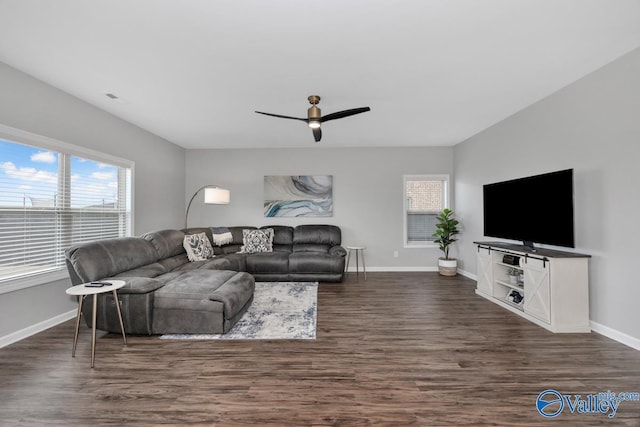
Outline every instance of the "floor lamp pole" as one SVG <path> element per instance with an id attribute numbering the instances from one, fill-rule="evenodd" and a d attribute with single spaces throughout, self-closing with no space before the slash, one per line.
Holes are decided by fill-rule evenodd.
<path id="1" fill-rule="evenodd" d="M 212 199 L 214 200 L 208 201 L 205 194 L 205 204 L 229 204 L 229 191 L 214 185 L 204 185 L 197 190 L 192 196 L 187 206 L 185 215 L 184 228 L 186 229 L 188 226 L 188 216 L 191 205 L 198 193 L 205 189 L 209 188 L 217 190 L 221 193 Z"/>

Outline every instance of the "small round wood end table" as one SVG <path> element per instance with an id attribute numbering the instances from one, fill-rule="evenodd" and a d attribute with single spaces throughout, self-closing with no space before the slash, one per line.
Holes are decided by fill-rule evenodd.
<path id="1" fill-rule="evenodd" d="M 65 290 L 68 295 L 78 296 L 78 309 L 77 313 L 74 338 L 72 352 L 72 357 L 75 357 L 82 308 L 85 297 L 89 295 L 93 295 L 92 326 L 91 359 L 91 368 L 94 367 L 95 357 L 96 329 L 97 297 L 100 293 L 112 292 L 124 343 L 126 346 L 126 337 L 118 298 L 117 294 L 117 290 L 121 288 L 125 285 L 125 281 L 119 280 L 105 280 L 99 282 L 106 283 L 110 283 L 110 285 L 105 285 L 101 287 L 91 287 L 89 282 L 71 287 Z"/>

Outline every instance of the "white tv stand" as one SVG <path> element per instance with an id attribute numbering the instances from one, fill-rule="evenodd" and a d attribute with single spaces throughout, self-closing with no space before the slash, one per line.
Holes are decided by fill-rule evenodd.
<path id="1" fill-rule="evenodd" d="M 532 322 L 553 332 L 576 333 L 590 332 L 589 313 L 588 262 L 590 255 L 579 254 L 540 248 L 535 249 L 519 245 L 497 242 L 474 242 L 477 246 L 477 294 Z M 510 268 L 516 268 L 520 274 L 520 279 L 514 283 L 510 282 L 507 273 Z M 524 297 L 519 303 L 514 303 L 509 296 L 514 291 Z M 514 266 L 505 257 L 520 257 Z"/>

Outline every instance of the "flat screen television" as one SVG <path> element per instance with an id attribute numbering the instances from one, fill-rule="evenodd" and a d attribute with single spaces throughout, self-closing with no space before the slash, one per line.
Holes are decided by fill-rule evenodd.
<path id="1" fill-rule="evenodd" d="M 484 213 L 484 236 L 522 241 L 525 246 L 533 247 L 533 243 L 575 248 L 574 233 L 573 168 L 517 179 L 483 185 Z"/>

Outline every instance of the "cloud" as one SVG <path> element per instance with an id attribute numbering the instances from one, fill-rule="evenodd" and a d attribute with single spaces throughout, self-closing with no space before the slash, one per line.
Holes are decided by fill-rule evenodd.
<path id="1" fill-rule="evenodd" d="M 49 151 L 41 151 L 34 154 L 30 157 L 31 161 L 52 164 L 57 162 L 57 158 L 55 154 Z"/>
<path id="2" fill-rule="evenodd" d="M 20 185 L 17 187 L 21 190 L 30 190 L 34 188 L 30 185 Z"/>
<path id="3" fill-rule="evenodd" d="M 107 184 L 108 188 L 116 188 L 117 190 L 118 185 L 117 181 L 112 181 L 114 182 L 110 182 Z"/>
<path id="4" fill-rule="evenodd" d="M 18 168 L 11 162 L 5 162 L 0 165 L 0 168 L 10 177 L 15 179 L 33 182 L 43 182 L 53 184 L 57 184 L 57 173 L 54 173 L 29 167 L 22 167 Z"/>
<path id="5" fill-rule="evenodd" d="M 106 180 L 113 179 L 115 175 L 113 172 L 94 172 L 90 175 L 94 178 L 100 180 Z"/>

